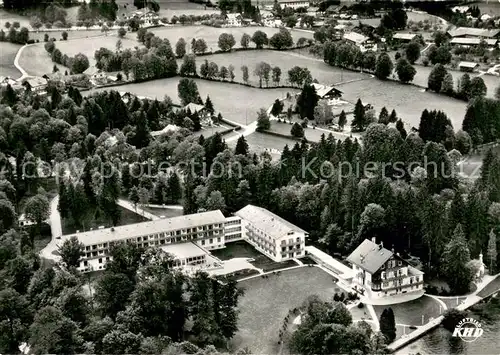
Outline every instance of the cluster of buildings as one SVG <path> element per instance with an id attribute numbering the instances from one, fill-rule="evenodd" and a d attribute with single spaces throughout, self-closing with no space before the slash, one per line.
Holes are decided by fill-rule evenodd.
<path id="1" fill-rule="evenodd" d="M 31 76 L 21 80 L 15 80 L 11 78 L 7 77 L 0 77 L 0 87 L 6 87 L 9 85 L 16 91 L 20 91 L 29 90 L 34 93 L 42 95 L 46 93 L 46 90 L 48 83 L 49 78 L 47 76 L 41 77 L 35 76 Z"/>
<path id="2" fill-rule="evenodd" d="M 174 265 L 186 271 L 216 268 L 220 267 L 223 262 L 211 254 L 212 250 L 225 248 L 229 243 L 242 240 L 252 245 L 255 249 L 275 262 L 279 262 L 311 255 L 314 259 L 318 258 L 334 267 L 340 277 L 361 294 L 367 297 L 380 298 L 414 292 L 418 294 L 423 293 L 423 273 L 412 266 L 399 255 L 372 240 L 364 240 L 347 259 L 350 267 L 313 247 L 306 247 L 307 232 L 264 208 L 252 205 L 248 205 L 227 218 L 220 210 L 210 211 L 164 219 L 160 219 L 123 226 L 104 228 L 64 236 L 57 240 L 59 247 L 66 240 L 74 236 L 82 243 L 82 256 L 78 270 L 85 272 L 104 270 L 111 259 L 109 250 L 115 243 L 126 242 L 134 243 L 143 248 L 155 247 L 163 250 L 174 258 Z"/>
<path id="3" fill-rule="evenodd" d="M 477 46 L 481 43 L 485 43 L 488 47 L 493 48 L 497 48 L 500 41 L 500 29 L 488 29 L 465 27 L 458 27 L 448 31 L 447 34 L 450 39 L 450 43 L 455 45 L 470 46 Z"/>
<path id="4" fill-rule="evenodd" d="M 179 267 L 216 267 L 219 261 L 210 254 L 210 250 L 225 248 L 227 243 L 240 240 L 245 240 L 266 256 L 277 262 L 305 256 L 305 240 L 308 235 L 305 231 L 265 209 L 252 205 L 248 205 L 230 217 L 225 217 L 219 210 L 199 213 L 109 228 L 105 228 L 63 236 L 58 241 L 59 246 L 67 239 L 75 235 L 83 245 L 83 254 L 78 269 L 82 272 L 96 271 L 105 269 L 106 263 L 110 261 L 109 251 L 113 244 L 121 242 L 131 242 L 145 248 L 152 247 L 159 247 L 174 257 Z"/>

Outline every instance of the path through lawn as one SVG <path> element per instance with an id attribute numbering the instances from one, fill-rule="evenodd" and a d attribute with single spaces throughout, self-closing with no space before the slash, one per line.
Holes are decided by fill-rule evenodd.
<path id="1" fill-rule="evenodd" d="M 239 283 L 245 290 L 245 294 L 241 299 L 238 307 L 240 311 L 238 324 L 239 330 L 230 343 L 234 349 L 247 347 L 255 354 L 275 354 L 279 353 L 278 332 L 282 325 L 283 321 L 289 310 L 302 305 L 308 296 L 316 295 L 325 300 L 331 300 L 335 292 L 341 291 L 333 281 L 331 276 L 317 267 L 305 267 L 286 271 L 281 271 L 280 275 L 270 275 L 267 279 L 259 277 Z"/>

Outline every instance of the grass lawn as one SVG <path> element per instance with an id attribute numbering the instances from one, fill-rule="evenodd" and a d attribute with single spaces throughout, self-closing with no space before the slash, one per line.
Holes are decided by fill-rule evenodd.
<path id="1" fill-rule="evenodd" d="M 251 148 L 251 150 L 257 152 L 261 152 L 265 149 L 274 149 L 282 151 L 285 145 L 288 145 L 291 150 L 297 141 L 294 140 L 270 135 L 263 133 L 255 132 L 245 138 L 247 142 Z"/>
<path id="2" fill-rule="evenodd" d="M 56 42 L 56 46 L 62 53 L 72 57 L 79 53 L 85 54 L 89 60 L 90 67 L 95 66 L 96 62 L 94 58 L 95 52 L 102 47 L 106 48 L 112 51 L 116 50 L 116 44 L 119 39 L 115 31 L 111 32 L 106 36 L 102 35 L 102 33 L 94 31 L 94 36 L 100 36 L 96 38 L 96 37 L 83 38 L 75 40 L 61 41 Z M 135 39 L 135 34 L 130 34 L 122 39 L 122 49 L 130 49 L 136 46 L 141 46 Z"/>
<path id="3" fill-rule="evenodd" d="M 5 25 L 6 22 L 10 22 L 11 24 L 14 22 L 19 22 L 22 28 L 23 27 L 32 28 L 29 25 L 29 18 L 24 16 L 19 15 L 15 13 L 6 11 L 2 8 L 1 10 L 0 8 L 0 28 L 6 32 L 9 30 L 6 30 Z"/>
<path id="4" fill-rule="evenodd" d="M 427 87 L 428 78 L 433 68 L 434 67 L 430 65 L 426 67 L 422 65 L 415 65 L 416 74 L 412 83 L 422 86 Z M 500 80 L 498 77 L 491 75 L 482 75 L 481 77 L 485 83 L 487 90 L 487 97 L 494 98 L 495 90 L 499 84 Z M 457 88 L 459 79 L 466 73 L 457 70 L 447 70 L 453 77 L 455 85 L 455 88 Z M 472 78 L 478 75 L 476 74 L 469 74 Z"/>
<path id="5" fill-rule="evenodd" d="M 53 66 L 56 65 L 52 61 L 50 56 L 44 48 L 44 43 L 39 43 L 37 44 L 28 46 L 24 48 L 22 53 L 19 59 L 19 64 L 29 75 L 34 76 L 42 76 L 46 74 L 52 73 Z M 70 69 L 61 65 L 57 64 L 58 69 L 63 72 Z"/>
<path id="6" fill-rule="evenodd" d="M 370 314 L 366 305 L 363 305 L 363 308 L 358 308 L 357 306 L 353 307 L 349 310 L 352 316 L 353 320 L 353 321 L 358 320 L 364 319 L 366 320 L 370 320 L 371 318 Z"/>
<path id="7" fill-rule="evenodd" d="M 60 41 L 62 37 L 62 32 L 66 29 L 61 29 L 57 31 L 46 31 L 45 32 L 43 28 L 36 32 L 30 32 L 30 39 L 34 39 L 43 42 L 45 34 L 49 34 L 49 38 L 56 38 L 56 46 L 58 47 Z M 103 33 L 99 30 L 66 30 L 68 34 L 68 40 L 75 39 L 85 38 L 90 37 L 103 36 Z M 110 33 L 114 33 L 114 31 L 110 31 Z"/>
<path id="8" fill-rule="evenodd" d="M 492 292 L 497 291 L 500 289 L 500 276 L 498 276 L 493 280 L 478 293 L 477 295 L 481 297 L 485 297 L 492 293 Z"/>
<path id="9" fill-rule="evenodd" d="M 121 214 L 121 218 L 117 225 L 119 226 L 132 224 L 146 221 L 149 220 L 140 215 L 126 209 L 119 207 Z M 65 235 L 72 234 L 76 232 L 77 228 L 70 219 L 62 219 L 62 234 Z M 87 229 L 91 228 L 96 229 L 101 226 L 110 227 L 112 226 L 111 221 L 103 216 L 99 216 L 96 220 L 92 221 L 91 225 Z M 84 231 L 81 228 L 80 231 Z"/>
<path id="10" fill-rule="evenodd" d="M 467 102 L 462 101 L 445 96 L 429 92 L 424 92 L 424 90 L 411 85 L 403 85 L 399 82 L 387 81 L 381 81 L 375 78 L 371 79 L 339 85 L 337 88 L 343 92 L 343 99 L 352 102 L 356 102 L 360 97 L 364 104 L 373 104 L 377 117 L 382 107 L 386 107 L 390 112 L 394 108 L 399 116 L 407 124 L 407 128 L 418 127 L 420 120 L 421 114 L 424 109 L 444 111 L 450 119 L 455 130 L 461 129 L 462 123 L 465 114 Z"/>
<path id="11" fill-rule="evenodd" d="M 418 326 L 422 326 L 422 315 L 424 315 L 424 324 L 428 322 L 430 318 L 437 318 L 440 314 L 440 305 L 438 301 L 428 296 L 425 295 L 417 299 L 409 302 L 395 304 L 390 306 L 394 312 L 396 323 L 399 324 Z M 382 311 L 389 306 L 383 306 L 373 305 L 375 311 L 379 320 Z"/>
<path id="12" fill-rule="evenodd" d="M 255 249 L 254 247 L 245 241 L 235 241 L 237 242 L 228 243 L 225 248 L 211 251 L 212 254 L 222 260 L 228 260 L 234 258 L 252 258 L 255 260 L 250 263 L 256 267 L 263 269 L 264 272 L 281 269 L 298 265 L 292 260 L 280 262 L 275 262 Z"/>
<path id="13" fill-rule="evenodd" d="M 315 129 L 311 126 L 308 126 L 305 130 L 305 137 L 308 141 L 313 142 L 318 142 L 321 140 L 321 136 L 324 134 L 325 138 L 330 134 L 329 130 L 328 132 L 324 130 L 319 129 Z M 271 121 L 271 127 L 270 131 L 273 132 L 287 135 L 291 135 L 290 130 L 291 132 L 292 125 L 288 123 L 282 123 L 275 121 Z M 338 139 L 344 140 L 346 137 L 345 135 L 337 134 L 335 132 L 331 132 L 333 136 L 334 136 Z"/>
<path id="14" fill-rule="evenodd" d="M 153 208 L 145 206 L 141 206 L 142 209 L 150 213 L 159 217 L 163 216 L 166 218 L 181 216 L 183 215 L 183 210 L 178 209 L 164 208 Z"/>
<path id="15" fill-rule="evenodd" d="M 18 51 L 21 47 L 20 45 L 14 44 L 7 42 L 0 42 L 0 76 L 9 77 L 13 79 L 17 79 L 17 78 L 21 77 L 21 73 L 19 71 L 14 65 L 14 60 L 16 55 Z"/>
<path id="16" fill-rule="evenodd" d="M 448 309 L 451 309 L 456 307 L 462 303 L 462 301 L 466 299 L 466 297 L 461 297 L 449 298 L 437 297 L 445 303 Z M 458 302 L 457 304 L 457 300 L 458 298 Z"/>
<path id="17" fill-rule="evenodd" d="M 437 25 L 441 28 L 439 29 L 445 31 L 447 27 L 447 23 L 443 24 L 436 16 L 431 15 L 427 13 L 423 13 L 407 11 L 407 13 L 406 11 L 408 23 L 409 21 L 418 22 L 428 20 L 429 24 L 433 27 L 435 25 Z"/>
<path id="18" fill-rule="evenodd" d="M 232 348 L 236 349 L 247 347 L 255 354 L 278 354 L 279 350 L 278 339 L 278 332 L 282 325 L 284 319 L 290 309 L 301 306 L 308 296 L 315 295 L 326 301 L 331 300 L 334 293 L 340 291 L 329 274 L 316 267 L 304 267 L 296 269 L 283 271 L 278 275 L 271 275 L 266 279 L 260 277 L 240 282 L 239 285 L 245 289 L 245 294 L 241 298 L 238 306 L 239 310 L 238 331 L 231 341 Z"/>
<path id="19" fill-rule="evenodd" d="M 301 50 L 287 51 L 286 52 L 270 50 L 250 51 L 244 51 L 210 55 L 197 58 L 197 64 L 199 68 L 206 58 L 206 60 L 215 62 L 219 67 L 233 65 L 235 68 L 235 81 L 243 81 L 241 67 L 245 64 L 249 70 L 250 82 L 255 85 L 259 84 L 258 78 L 253 74 L 256 64 L 263 61 L 274 67 L 277 66 L 281 68 L 282 72 L 281 79 L 281 84 L 287 83 L 288 76 L 287 72 L 294 66 L 307 67 L 310 71 L 313 78 L 318 80 L 321 84 L 335 84 L 347 81 L 364 78 L 370 78 L 369 74 L 364 74 L 345 70 L 327 65 L 323 60 L 306 56 L 304 51 L 308 49 Z"/>
<path id="20" fill-rule="evenodd" d="M 187 48 L 188 52 L 191 52 L 191 47 L 190 43 L 193 38 L 198 39 L 203 38 L 207 44 L 208 51 L 212 51 L 219 50 L 218 41 L 220 34 L 225 33 L 229 33 L 234 36 L 236 43 L 235 48 L 241 47 L 240 43 L 242 35 L 246 33 L 252 36 L 255 31 L 259 30 L 265 32 L 269 38 L 274 34 L 279 32 L 279 28 L 261 27 L 244 27 L 218 28 L 207 26 L 175 26 L 173 27 L 162 27 L 152 28 L 147 31 L 155 33 L 158 37 L 170 39 L 169 40 L 174 49 L 179 38 L 184 38 L 188 44 Z M 301 37 L 313 39 L 313 33 L 304 31 L 292 30 L 291 33 L 295 43 Z M 252 41 L 249 46 L 253 47 L 255 46 Z M 201 11 L 201 15 L 207 13 Z"/>
<path id="21" fill-rule="evenodd" d="M 287 92 L 294 93 L 294 89 L 273 89 L 263 90 L 256 88 L 252 88 L 239 85 L 195 79 L 201 96 L 205 100 L 209 94 L 216 111 L 220 111 L 224 118 L 234 121 L 241 124 L 250 123 L 257 119 L 257 111 L 261 108 L 266 108 L 270 107 L 276 98 L 281 98 L 285 97 Z M 116 90 L 120 92 L 129 92 L 133 94 L 154 98 L 163 99 L 165 95 L 170 96 L 174 103 L 179 103 L 177 87 L 180 78 L 176 78 L 162 79 L 140 83 L 128 84 L 111 88 L 104 88 L 91 91 Z M 88 95 L 89 91 L 81 94 Z"/>

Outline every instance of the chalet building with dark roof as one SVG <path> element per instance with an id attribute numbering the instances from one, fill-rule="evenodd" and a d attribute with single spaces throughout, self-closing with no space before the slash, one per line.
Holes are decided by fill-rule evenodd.
<path id="1" fill-rule="evenodd" d="M 369 298 L 381 298 L 410 293 L 423 293 L 423 272 L 413 267 L 396 253 L 383 247 L 383 244 L 377 244 L 374 239 L 370 240 L 366 239 L 348 256 L 347 261 L 352 264 L 353 272 L 353 286 L 365 292 Z"/>

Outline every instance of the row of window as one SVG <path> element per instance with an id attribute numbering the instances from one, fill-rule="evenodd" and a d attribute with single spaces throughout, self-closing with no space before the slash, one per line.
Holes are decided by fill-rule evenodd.
<path id="1" fill-rule="evenodd" d="M 293 238 L 291 238 L 287 240 L 283 240 L 282 239 L 281 244 L 282 246 L 287 244 L 287 241 L 288 241 L 288 244 L 291 244 L 300 243 L 301 241 L 300 237 L 297 237 L 295 240 L 295 242 Z"/>
<path id="2" fill-rule="evenodd" d="M 389 260 L 387 263 L 387 268 L 393 268 L 397 266 L 402 266 L 402 261 L 400 260 Z M 383 264 L 381 268 L 381 269 L 385 269 L 386 264 Z"/>
<path id="3" fill-rule="evenodd" d="M 214 225 L 209 225 L 191 228 L 177 230 L 175 231 L 165 232 L 137 237 L 128 239 L 128 241 L 133 241 L 138 242 L 152 240 L 160 238 L 179 236 L 184 236 L 189 233 L 193 233 L 199 236 L 205 236 L 218 235 L 221 231 L 215 229 L 219 228 L 223 228 L 223 224 L 212 224 Z M 95 250 L 103 248 L 108 248 L 108 243 L 101 243 L 99 244 L 95 244 L 91 246 L 86 246 L 85 251 Z M 113 242 L 109 242 L 109 246 L 111 246 Z M 203 231 L 205 233 L 199 233 Z"/>
<path id="4" fill-rule="evenodd" d="M 228 226 L 235 225 L 239 225 L 241 224 L 241 220 L 237 219 L 238 220 L 234 220 L 225 222 L 225 226 L 227 227 Z"/>
<path id="5" fill-rule="evenodd" d="M 229 241 L 237 239 L 242 238 L 242 234 L 240 233 L 236 233 L 238 234 L 230 235 L 226 235 L 225 237 L 225 241 Z"/>
<path id="6" fill-rule="evenodd" d="M 239 227 L 226 228 L 225 231 L 226 234 L 236 232 L 242 231 L 241 226 L 237 226 Z"/>

